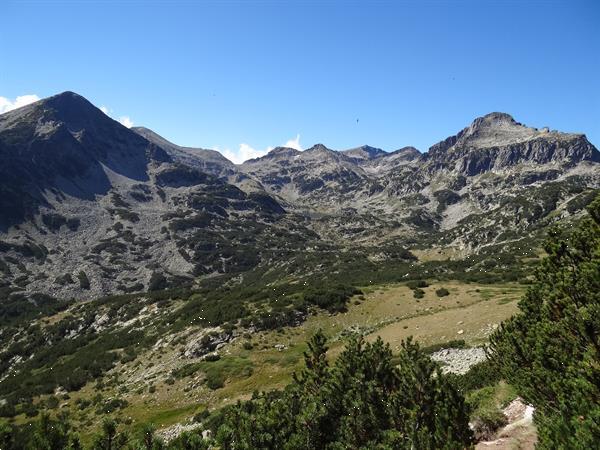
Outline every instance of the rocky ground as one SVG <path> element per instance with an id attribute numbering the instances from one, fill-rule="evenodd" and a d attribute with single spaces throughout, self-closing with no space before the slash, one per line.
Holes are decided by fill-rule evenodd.
<path id="1" fill-rule="evenodd" d="M 533 423 L 533 416 L 534 410 L 533 406 L 525 404 L 521 398 L 517 398 L 508 405 L 502 410 L 507 419 L 508 423 L 496 433 L 496 438 L 492 440 L 482 441 L 476 445 L 476 449 L 481 450 L 487 449 L 512 450 L 516 449 L 525 450 L 534 450 L 537 440 L 536 429 Z"/>
<path id="2" fill-rule="evenodd" d="M 463 349 L 451 348 L 439 350 L 431 355 L 432 360 L 442 363 L 442 372 L 446 373 L 465 374 L 474 365 L 485 360 L 486 356 L 485 349 L 482 347 L 475 347 L 473 348 L 467 348 Z"/>

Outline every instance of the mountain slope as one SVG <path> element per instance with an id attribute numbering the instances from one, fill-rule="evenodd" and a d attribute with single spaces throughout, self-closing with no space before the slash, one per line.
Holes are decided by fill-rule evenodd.
<path id="1" fill-rule="evenodd" d="M 0 147 L 2 160 L 0 184 L 3 231 L 0 235 L 0 282 L 12 292 L 23 290 L 53 295 L 61 298 L 94 296 L 159 288 L 192 281 L 195 276 L 244 271 L 256 267 L 269 252 L 287 248 L 311 234 L 304 228 L 288 221 L 285 210 L 272 198 L 257 188 L 248 193 L 210 173 L 213 168 L 219 175 L 228 170 L 235 175 L 232 164 L 215 152 L 197 152 L 171 145 L 146 131 L 152 142 L 111 119 L 80 96 L 67 92 L 0 116 Z"/>
<path id="2" fill-rule="evenodd" d="M 198 148 L 182 147 L 172 143 L 148 128 L 142 127 L 134 127 L 131 129 L 150 142 L 163 149 L 176 161 L 185 164 L 216 176 L 226 176 L 235 172 L 234 164 L 217 151 Z"/>
<path id="3" fill-rule="evenodd" d="M 387 239 L 429 239 L 433 233 L 442 233 L 445 244 L 472 249 L 480 245 L 482 235 L 496 228 L 496 237 L 511 226 L 514 233 L 528 234 L 537 222 L 588 188 L 595 189 L 600 185 L 598 168 L 599 152 L 583 135 L 530 128 L 518 123 L 506 113 L 492 113 L 474 120 L 469 127 L 433 146 L 423 155 L 411 146 L 389 153 L 368 146 L 337 153 L 319 144 L 304 152 L 276 149 L 267 156 L 244 163 L 239 169 L 260 181 L 267 191 L 280 197 L 290 208 L 319 214 L 311 224 L 320 234 L 334 240 L 351 239 L 355 242 L 381 242 Z M 524 208 L 529 219 L 509 222 L 500 216 L 521 215 Z M 458 227 L 461 221 L 470 223 L 469 229 Z M 460 228 L 468 236 L 457 236 Z"/>
<path id="4" fill-rule="evenodd" d="M 340 153 L 319 144 L 305 151 L 279 147 L 262 157 L 236 166 L 212 151 L 179 147 L 147 129 L 128 130 L 76 94 L 65 93 L 0 116 L 0 220 L 0 416 L 23 418 L 59 404 L 74 415 L 82 433 L 90 434 L 98 422 L 92 415 L 105 412 L 131 421 L 133 427 L 156 418 L 158 424 L 186 419 L 203 405 L 214 409 L 251 395 L 251 390 L 279 388 L 302 358 L 305 336 L 319 328 L 328 328 L 337 347 L 349 332 L 383 336 L 397 351 L 399 339 L 413 335 L 426 344 L 439 344 L 455 336 L 479 345 L 500 321 L 512 314 L 539 254 L 540 240 L 550 225 L 576 223 L 600 186 L 598 152 L 584 136 L 527 128 L 499 112 L 484 116 L 423 154 L 411 146 L 388 153 L 366 146 Z"/>
<path id="5" fill-rule="evenodd" d="M 46 203 L 47 192 L 56 190 L 57 195 L 66 194 L 82 199 L 91 199 L 98 194 L 106 194 L 111 184 L 108 173 L 142 182 L 148 180 L 147 167 L 150 162 L 159 163 L 169 161 L 169 156 L 161 149 L 142 138 L 107 116 L 82 97 L 71 92 L 66 92 L 4 114 L 0 115 L 0 157 L 3 163 L 0 167 L 1 190 L 0 201 L 0 225 L 4 230 L 8 226 L 33 217 L 39 205 Z"/>
<path id="6" fill-rule="evenodd" d="M 235 165 L 215 151 L 177 146 L 147 128 L 126 129 L 76 93 L 66 92 L 0 116 L 0 273 L 0 282 L 11 291 L 42 292 L 65 298 L 141 291 L 151 287 L 191 283 L 195 278 L 224 273 L 242 273 L 260 267 L 291 267 L 295 264 L 289 252 L 357 252 L 379 262 L 404 254 L 405 248 L 420 250 L 435 247 L 465 256 L 482 250 L 513 253 L 517 242 L 535 239 L 544 227 L 579 213 L 600 185 L 599 153 L 585 136 L 525 127 L 506 114 L 493 113 L 480 118 L 458 133 L 431 147 L 426 154 L 408 146 L 390 153 L 366 145 L 340 153 L 318 144 L 305 151 L 278 147 L 265 156 Z M 313 268 L 295 268 L 309 273 Z"/>

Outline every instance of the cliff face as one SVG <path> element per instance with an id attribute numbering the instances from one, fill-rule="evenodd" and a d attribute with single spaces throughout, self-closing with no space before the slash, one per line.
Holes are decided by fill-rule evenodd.
<path id="1" fill-rule="evenodd" d="M 584 161 L 600 162 L 600 154 L 583 134 L 560 133 L 546 129 L 540 130 L 526 127 L 518 123 L 509 114 L 499 113 L 491 113 L 474 121 L 471 125 L 457 134 L 431 147 L 426 157 L 434 170 L 444 169 L 456 171 L 467 176 L 473 176 L 487 171 L 507 169 L 520 164 L 530 164 L 537 165 L 553 164 L 568 168 Z"/>

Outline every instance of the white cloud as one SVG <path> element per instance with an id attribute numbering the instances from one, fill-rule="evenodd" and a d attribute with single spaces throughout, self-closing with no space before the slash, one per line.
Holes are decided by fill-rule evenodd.
<path id="1" fill-rule="evenodd" d="M 265 155 L 274 148 L 272 147 L 268 147 L 263 150 L 258 150 L 245 143 L 241 143 L 237 151 L 233 151 L 227 148 L 222 150 L 217 147 L 215 149 L 224 155 L 228 159 L 236 164 L 240 164 L 247 160 L 260 157 Z"/>
<path id="2" fill-rule="evenodd" d="M 131 128 L 134 124 L 134 123 L 129 116 L 120 116 L 117 120 L 124 126 L 128 128 Z M 98 108 L 103 112 L 103 113 L 110 117 L 112 117 L 113 110 L 108 107 L 104 105 L 103 105 Z"/>
<path id="3" fill-rule="evenodd" d="M 120 116 L 118 120 L 121 124 L 128 128 L 131 128 L 134 124 L 132 120 L 127 116 Z"/>
<path id="4" fill-rule="evenodd" d="M 301 151 L 303 150 L 300 143 L 300 134 L 297 134 L 296 138 L 288 140 L 283 146 L 295 149 Z"/>
<path id="5" fill-rule="evenodd" d="M 250 159 L 256 158 L 264 156 L 275 148 L 270 146 L 262 150 L 253 148 L 253 147 L 246 143 L 241 143 L 237 152 L 227 148 L 221 150 L 218 146 L 214 149 L 218 151 L 228 159 L 236 164 L 240 164 Z M 281 146 L 288 147 L 301 151 L 303 150 L 300 143 L 300 133 L 294 138 L 289 140 Z"/>
<path id="6" fill-rule="evenodd" d="M 0 114 L 16 109 L 34 102 L 40 100 L 38 96 L 34 94 L 26 94 L 28 95 L 17 96 L 15 100 L 13 101 L 5 97 L 0 96 Z"/>

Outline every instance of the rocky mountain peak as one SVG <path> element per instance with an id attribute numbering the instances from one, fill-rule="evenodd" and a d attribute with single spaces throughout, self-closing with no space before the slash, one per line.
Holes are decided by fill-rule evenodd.
<path id="1" fill-rule="evenodd" d="M 446 139 L 431 147 L 426 158 L 434 163 L 433 167 L 444 167 L 457 169 L 464 174 L 472 175 L 489 170 L 504 169 L 521 163 L 540 164 L 557 163 L 571 166 L 585 160 L 599 161 L 598 151 L 582 134 L 564 133 L 529 127 L 515 121 L 508 113 L 493 112 L 477 119 L 457 134 Z"/>
<path id="2" fill-rule="evenodd" d="M 321 143 L 318 143 L 305 151 L 310 152 L 329 152 L 333 151 L 325 146 L 325 145 Z"/>
<path id="3" fill-rule="evenodd" d="M 469 128 L 476 130 L 475 129 L 498 127 L 516 125 L 521 125 L 516 122 L 512 116 L 506 113 L 498 112 L 493 112 L 481 117 L 475 119 Z"/>
<path id="4" fill-rule="evenodd" d="M 505 229 L 523 229 L 557 208 L 558 203 L 546 206 L 560 183 L 563 203 L 578 193 L 598 188 L 598 152 L 583 135 L 561 133 L 522 126 L 506 113 L 490 113 L 422 154 L 415 147 L 404 147 L 390 153 L 367 145 L 339 152 L 318 144 L 303 152 L 279 146 L 264 156 L 236 166 L 216 151 L 176 145 L 146 127 L 127 129 L 77 94 L 67 92 L 0 115 L 0 283 L 24 283 L 32 291 L 50 283 L 54 292 L 81 295 L 77 283 L 62 282 L 64 273 L 76 274 L 84 268 L 90 279 L 94 295 L 134 291 L 147 287 L 153 271 L 159 266 L 168 279 L 246 270 L 266 261 L 272 248 L 275 252 L 314 247 L 314 243 L 330 245 L 370 244 L 421 236 L 435 237 L 474 248 Z M 43 265 L 31 253 L 29 240 L 45 247 L 51 255 Z M 478 218 L 489 212 L 499 204 L 494 220 L 505 228 L 493 229 Z M 23 250 L 28 274 L 8 260 Z M 531 200 L 528 216 L 508 223 Z M 515 198 L 514 209 L 504 213 L 511 198 Z M 547 184 L 551 196 L 541 189 Z M 493 171 L 488 178 L 478 176 Z"/>
<path id="5" fill-rule="evenodd" d="M 40 104 L 56 107 L 57 109 L 61 109 L 77 107 L 90 107 L 98 109 L 84 97 L 74 92 L 70 91 L 65 91 L 63 92 L 39 101 Z"/>
<path id="6" fill-rule="evenodd" d="M 482 117 L 475 119 L 470 126 L 464 129 L 457 135 L 457 139 L 455 145 L 481 148 L 486 147 L 491 147 L 526 141 L 536 137 L 538 130 L 534 128 L 529 128 L 515 121 L 509 114 L 498 112 L 493 112 Z"/>
<path id="7" fill-rule="evenodd" d="M 421 156 L 421 152 L 413 146 L 406 146 L 394 151 L 389 153 L 390 156 L 394 156 L 396 158 L 401 158 L 407 160 L 412 160 L 417 158 Z"/>
<path id="8" fill-rule="evenodd" d="M 66 91 L 35 103 L 33 105 L 44 110 L 54 119 L 63 122 L 71 132 L 77 132 L 83 129 L 94 130 L 100 127 L 125 127 L 118 122 L 112 119 L 82 96 L 70 91 Z"/>
<path id="9" fill-rule="evenodd" d="M 372 160 L 384 156 L 388 153 L 379 148 L 373 147 L 368 145 L 364 145 L 359 147 L 343 151 L 341 153 L 345 154 L 345 155 L 358 160 Z"/>

